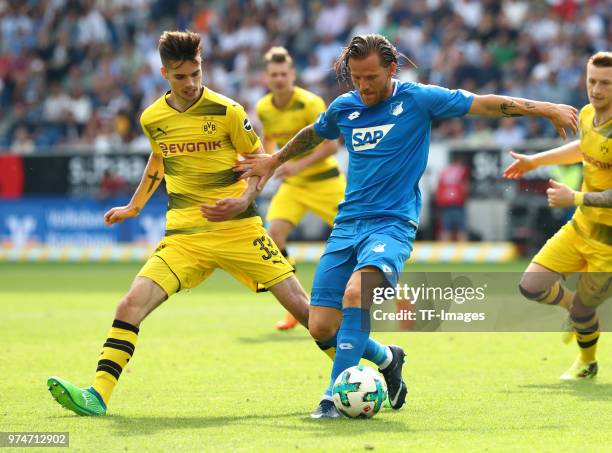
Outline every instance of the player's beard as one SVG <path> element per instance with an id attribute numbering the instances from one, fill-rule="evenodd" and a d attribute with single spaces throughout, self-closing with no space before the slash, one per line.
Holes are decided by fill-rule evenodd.
<path id="1" fill-rule="evenodd" d="M 361 93 L 362 101 L 368 106 L 373 106 L 385 100 L 386 96 L 386 89 L 382 90 L 371 90 L 366 93 Z"/>
<path id="2" fill-rule="evenodd" d="M 373 106 L 382 102 L 386 100 L 392 93 L 392 87 L 391 78 L 389 78 L 382 88 L 378 89 L 370 89 L 367 93 L 360 92 L 361 99 L 365 105 L 369 106 Z"/>

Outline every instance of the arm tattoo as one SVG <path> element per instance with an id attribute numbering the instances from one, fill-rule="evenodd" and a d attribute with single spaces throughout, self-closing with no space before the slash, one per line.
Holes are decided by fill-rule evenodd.
<path id="1" fill-rule="evenodd" d="M 511 117 L 517 117 L 524 116 L 524 113 L 516 110 L 520 107 L 517 104 L 514 99 L 510 99 L 510 102 L 502 102 L 500 105 L 500 109 L 503 115 Z M 523 108 L 526 110 L 532 110 L 536 108 L 535 103 L 528 101 L 523 101 Z"/>
<path id="2" fill-rule="evenodd" d="M 157 171 L 156 170 L 155 174 L 151 174 L 147 175 L 147 178 L 151 179 L 151 182 L 148 188 L 147 193 L 151 192 L 154 187 L 156 183 L 156 182 L 161 180 L 161 177 L 158 177 L 159 172 Z"/>
<path id="3" fill-rule="evenodd" d="M 280 161 L 284 163 L 291 159 L 312 149 L 322 142 L 324 139 L 316 134 L 313 125 L 309 125 L 304 128 L 287 143 L 278 153 Z"/>
<path id="4" fill-rule="evenodd" d="M 612 189 L 601 192 L 588 192 L 584 194 L 583 204 L 586 206 L 608 208 L 612 208 Z"/>

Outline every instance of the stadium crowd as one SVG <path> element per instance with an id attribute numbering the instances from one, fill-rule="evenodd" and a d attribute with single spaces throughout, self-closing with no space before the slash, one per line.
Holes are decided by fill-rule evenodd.
<path id="1" fill-rule="evenodd" d="M 271 45 L 284 45 L 294 57 L 299 76 L 299 84 L 329 100 L 344 90 L 331 66 L 351 35 L 374 32 L 386 35 L 417 67 L 405 61 L 399 78 L 478 92 L 492 92 L 574 105 L 579 108 L 588 103 L 584 87 L 584 66 L 588 57 L 596 51 L 612 47 L 612 20 L 608 0 L 411 0 L 328 0 L 324 1 L 284 0 L 177 1 L 171 0 L 0 0 L 0 152 L 30 153 L 51 147 L 87 149 L 97 153 L 123 149 L 148 150 L 148 143 L 139 130 L 140 111 L 163 93 L 167 86 L 159 73 L 160 62 L 156 46 L 160 31 L 167 29 L 191 29 L 203 34 L 205 85 L 242 103 L 251 113 L 257 100 L 266 92 L 262 56 Z M 475 144 L 492 140 L 510 147 L 532 137 L 553 137 L 556 133 L 546 121 L 505 118 L 500 121 L 477 119 L 456 119 L 439 123 L 433 128 L 433 140 L 465 138 Z"/>

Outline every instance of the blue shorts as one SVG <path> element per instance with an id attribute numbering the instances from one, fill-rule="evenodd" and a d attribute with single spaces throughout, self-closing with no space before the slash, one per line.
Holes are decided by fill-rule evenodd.
<path id="1" fill-rule="evenodd" d="M 345 222 L 336 225 L 332 231 L 324 252 L 316 269 L 311 296 L 311 305 L 330 307 L 341 309 L 346 286 L 351 276 L 355 271 L 368 266 L 373 266 L 381 270 L 391 286 L 395 286 L 407 260 L 412 250 L 417 228 L 409 222 L 391 218 L 382 219 L 368 219 Z"/>

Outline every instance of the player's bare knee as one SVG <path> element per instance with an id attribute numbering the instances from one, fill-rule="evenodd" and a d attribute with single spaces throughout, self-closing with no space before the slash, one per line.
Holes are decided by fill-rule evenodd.
<path id="1" fill-rule="evenodd" d="M 131 290 L 122 298 L 117 306 L 116 313 L 117 320 L 118 319 L 136 324 L 140 322 L 142 319 L 141 313 L 145 310 L 145 305 L 142 298 L 136 292 Z"/>
<path id="2" fill-rule="evenodd" d="M 544 295 L 547 290 L 534 290 L 532 287 L 524 285 L 523 280 L 518 286 L 520 293 L 527 299 L 533 301 L 539 301 Z"/>
<path id="3" fill-rule="evenodd" d="M 537 278 L 542 276 L 537 273 L 531 272 L 525 272 L 522 276 L 521 280 L 518 286 L 520 293 L 527 299 L 533 301 L 539 301 L 545 294 L 548 289 L 546 286 L 547 282 L 542 281 L 542 278 Z"/>
<path id="4" fill-rule="evenodd" d="M 328 340 L 333 337 L 336 333 L 335 326 L 329 324 L 323 323 L 310 323 L 308 327 L 310 335 L 317 341 L 324 341 Z"/>
<path id="5" fill-rule="evenodd" d="M 359 285 L 348 285 L 344 292 L 343 301 L 343 307 L 361 308 L 362 304 L 361 289 Z"/>

